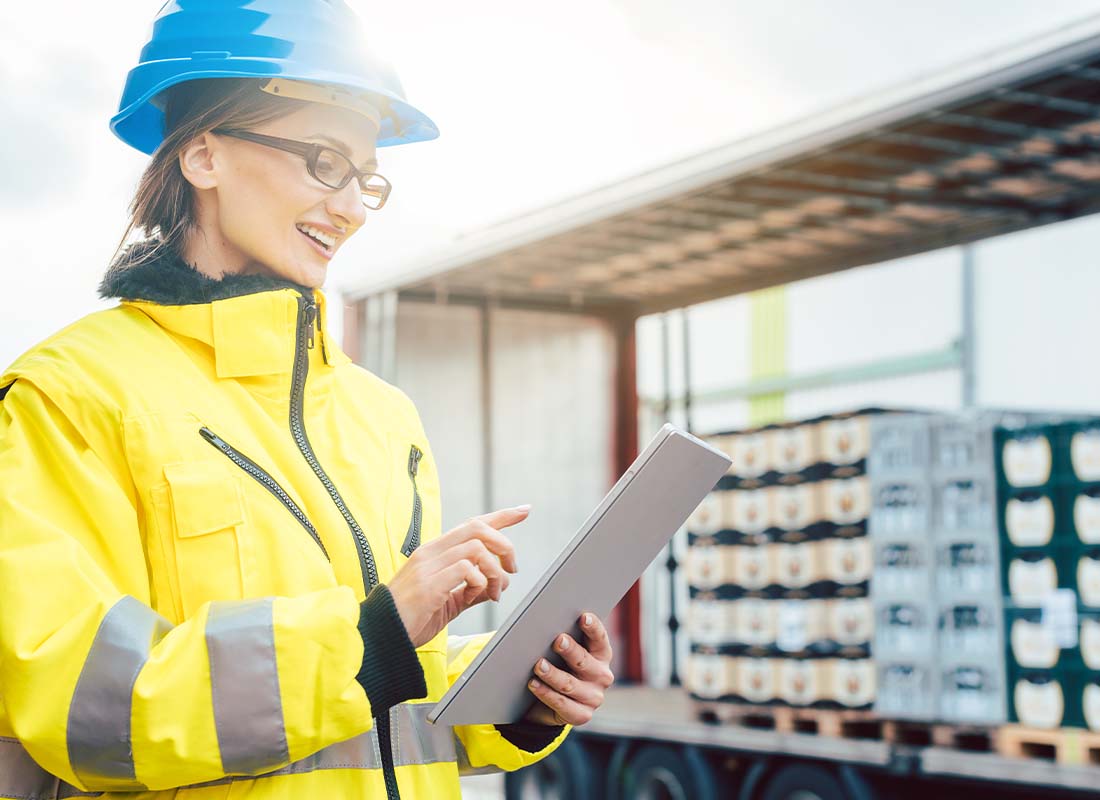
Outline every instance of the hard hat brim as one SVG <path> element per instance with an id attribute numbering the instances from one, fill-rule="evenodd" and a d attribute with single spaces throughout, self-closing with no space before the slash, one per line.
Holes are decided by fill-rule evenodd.
<path id="1" fill-rule="evenodd" d="M 384 87 L 365 86 L 361 77 L 336 73 L 321 73 L 308 69 L 287 69 L 289 65 L 251 58 L 219 58 L 217 67 L 188 59 L 191 68 L 179 73 L 181 59 L 171 59 L 144 63 L 130 72 L 123 98 L 132 85 L 149 86 L 140 96 L 124 106 L 110 121 L 111 131 L 124 142 L 146 154 L 153 154 L 164 138 L 164 113 L 153 101 L 157 95 L 174 85 L 191 80 L 211 78 L 281 78 L 336 86 L 373 96 L 383 114 L 376 146 L 383 147 L 434 139 L 439 136 L 438 126 L 426 115 Z M 157 80 L 156 72 L 166 73 L 162 79 Z"/>

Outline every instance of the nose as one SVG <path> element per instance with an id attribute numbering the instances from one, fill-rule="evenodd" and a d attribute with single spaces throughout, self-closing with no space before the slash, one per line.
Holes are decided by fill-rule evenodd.
<path id="1" fill-rule="evenodd" d="M 352 229 L 360 228 L 365 222 L 367 210 L 363 202 L 361 189 L 357 180 L 351 180 L 342 189 L 331 192 L 326 202 L 326 209 L 332 216 L 340 219 L 347 228 Z"/>

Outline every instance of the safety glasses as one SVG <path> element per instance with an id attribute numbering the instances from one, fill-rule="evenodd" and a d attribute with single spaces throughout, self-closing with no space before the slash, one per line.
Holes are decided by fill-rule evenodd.
<path id="1" fill-rule="evenodd" d="M 358 181 L 364 205 L 370 210 L 379 210 L 385 203 L 391 190 L 391 183 L 378 173 L 359 171 L 343 153 L 323 145 L 276 137 L 243 130 L 216 128 L 213 133 L 251 142 L 298 155 L 305 159 L 309 175 L 325 186 L 334 189 L 341 189 L 354 178 Z"/>

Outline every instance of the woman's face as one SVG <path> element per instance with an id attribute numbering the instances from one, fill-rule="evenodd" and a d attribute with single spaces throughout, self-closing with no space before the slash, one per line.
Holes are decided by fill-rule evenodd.
<path id="1" fill-rule="evenodd" d="M 334 190 L 309 175 L 304 157 L 262 145 L 226 136 L 207 134 L 206 172 L 196 184 L 199 230 L 188 252 L 203 272 L 266 273 L 312 287 L 322 286 L 331 257 L 364 222 L 368 210 L 364 207 L 358 182 L 352 179 L 342 189 Z M 342 152 L 361 170 L 374 170 L 376 130 L 366 118 L 349 109 L 313 103 L 279 119 L 249 128 L 254 132 L 309 143 L 322 144 Z M 332 246 L 325 249 L 303 231 L 308 226 L 336 239 Z M 202 187 L 203 178 L 214 181 L 212 186 Z"/>

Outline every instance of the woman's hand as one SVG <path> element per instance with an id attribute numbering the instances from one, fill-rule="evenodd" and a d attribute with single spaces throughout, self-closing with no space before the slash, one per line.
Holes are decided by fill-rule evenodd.
<path id="1" fill-rule="evenodd" d="M 464 610 L 487 600 L 498 600 L 509 583 L 508 573 L 517 572 L 513 544 L 499 531 L 527 519 L 530 507 L 522 506 L 474 517 L 435 540 L 420 546 L 387 585 L 403 623 L 414 646 L 418 647 L 428 642 Z"/>
<path id="2" fill-rule="evenodd" d="M 525 719 L 547 725 L 582 725 L 590 721 L 594 713 L 603 703 L 606 691 L 615 681 L 609 665 L 612 659 L 612 651 L 605 626 L 595 614 L 586 613 L 581 616 L 580 625 L 586 640 L 584 647 L 567 634 L 560 634 L 554 641 L 553 648 L 565 661 L 566 669 L 559 669 L 542 658 L 535 666 L 534 677 L 528 684 L 530 690 L 540 702 L 529 711 Z"/>

